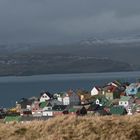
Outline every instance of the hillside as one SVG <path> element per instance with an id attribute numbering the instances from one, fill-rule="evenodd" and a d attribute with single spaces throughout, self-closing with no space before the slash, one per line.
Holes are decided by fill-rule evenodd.
<path id="1" fill-rule="evenodd" d="M 17 76 L 26 75 L 30 75 L 49 74 L 55 74 L 74 73 L 85 73 L 90 72 L 88 73 L 99 72 L 105 72 L 112 71 L 110 72 L 121 71 L 129 71 L 133 70 L 131 66 L 129 64 L 122 62 L 104 58 L 87 57 L 81 56 L 75 56 L 68 54 L 41 54 L 39 53 L 35 55 L 33 54 L 17 54 L 5 56 L 0 56 L 0 76 L 17 75 Z"/>
<path id="2" fill-rule="evenodd" d="M 126 40 L 115 40 L 111 41 L 103 40 L 88 40 L 75 43 L 71 44 L 55 45 L 48 45 L 41 43 L 26 44 L 26 43 L 6 45 L 0 45 L 0 76 L 17 75 L 33 75 L 47 74 L 82 73 L 106 72 L 132 71 L 140 71 L 140 65 L 139 61 L 140 57 L 139 53 L 140 51 L 140 39 L 137 41 L 133 41 L 134 39 L 130 40 L 128 39 Z"/>
<path id="3" fill-rule="evenodd" d="M 26 124 L 28 123 L 20 124 L 0 124 L 0 139 L 3 140 L 32 140 L 30 139 L 39 140 L 136 140 L 140 139 L 140 115 L 136 115 L 136 116 L 119 116 L 96 117 L 82 117 L 66 116 L 58 117 L 51 119 L 47 121 L 36 121 Z"/>

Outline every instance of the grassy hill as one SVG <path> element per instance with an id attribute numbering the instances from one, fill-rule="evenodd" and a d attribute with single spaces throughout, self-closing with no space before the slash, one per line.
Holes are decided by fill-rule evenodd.
<path id="1" fill-rule="evenodd" d="M 82 117 L 66 116 L 58 117 L 51 119 L 47 121 L 35 121 L 30 123 L 18 124 L 4 124 L 0 123 L 0 139 L 3 140 L 32 140 L 30 139 L 37 140 L 136 140 L 140 139 L 140 115 L 136 115 L 134 116 L 120 116 L 95 117 L 89 117 L 91 116 Z"/>

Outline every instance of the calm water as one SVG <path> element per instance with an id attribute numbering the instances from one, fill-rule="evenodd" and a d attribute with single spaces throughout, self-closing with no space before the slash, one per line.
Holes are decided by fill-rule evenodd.
<path id="1" fill-rule="evenodd" d="M 27 98 L 30 97 L 35 96 L 39 96 L 41 91 L 49 91 L 52 93 L 58 92 L 65 91 L 71 88 L 72 89 L 82 89 L 91 90 L 93 86 L 103 85 L 104 84 L 114 80 L 121 80 L 125 82 L 125 81 L 134 82 L 140 79 L 140 72 L 120 72 L 116 73 L 96 73 L 76 74 L 63 74 L 45 75 L 33 76 L 13 77 L 0 77 L 0 95 L 1 93 L 0 100 L 0 106 L 8 107 L 11 106 L 15 105 L 15 102 L 23 97 Z"/>

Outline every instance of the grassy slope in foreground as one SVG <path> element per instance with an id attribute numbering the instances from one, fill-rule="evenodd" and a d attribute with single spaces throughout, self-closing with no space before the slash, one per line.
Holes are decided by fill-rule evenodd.
<path id="1" fill-rule="evenodd" d="M 84 117 L 64 116 L 54 118 L 48 121 L 36 121 L 26 124 L 28 123 L 20 124 L 0 124 L 0 139 L 5 140 L 35 140 L 136 140 L 140 139 L 140 115 L 135 115 L 137 116 L 125 116 L 115 117 L 111 116 L 107 117 L 87 117 L 89 116 Z"/>

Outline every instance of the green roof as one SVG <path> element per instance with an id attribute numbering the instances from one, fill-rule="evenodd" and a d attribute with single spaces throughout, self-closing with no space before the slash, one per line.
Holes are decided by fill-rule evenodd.
<path id="1" fill-rule="evenodd" d="M 105 106 L 109 107 L 113 106 L 113 105 L 112 101 L 108 101 Z"/>
<path id="2" fill-rule="evenodd" d="M 70 107 L 69 112 L 75 112 L 78 111 L 74 108 L 71 108 Z"/>
<path id="3" fill-rule="evenodd" d="M 47 102 L 41 102 L 40 104 L 40 108 L 43 108 L 47 106 Z"/>
<path id="4" fill-rule="evenodd" d="M 129 96 L 122 96 L 120 100 L 121 101 L 129 101 L 131 97 Z"/>
<path id="5" fill-rule="evenodd" d="M 126 114 L 126 111 L 124 107 L 122 106 L 114 106 L 110 108 L 110 113 L 116 115 L 122 115 Z"/>
<path id="6" fill-rule="evenodd" d="M 21 116 L 6 116 L 4 120 L 4 122 L 19 122 L 21 120 Z"/>

